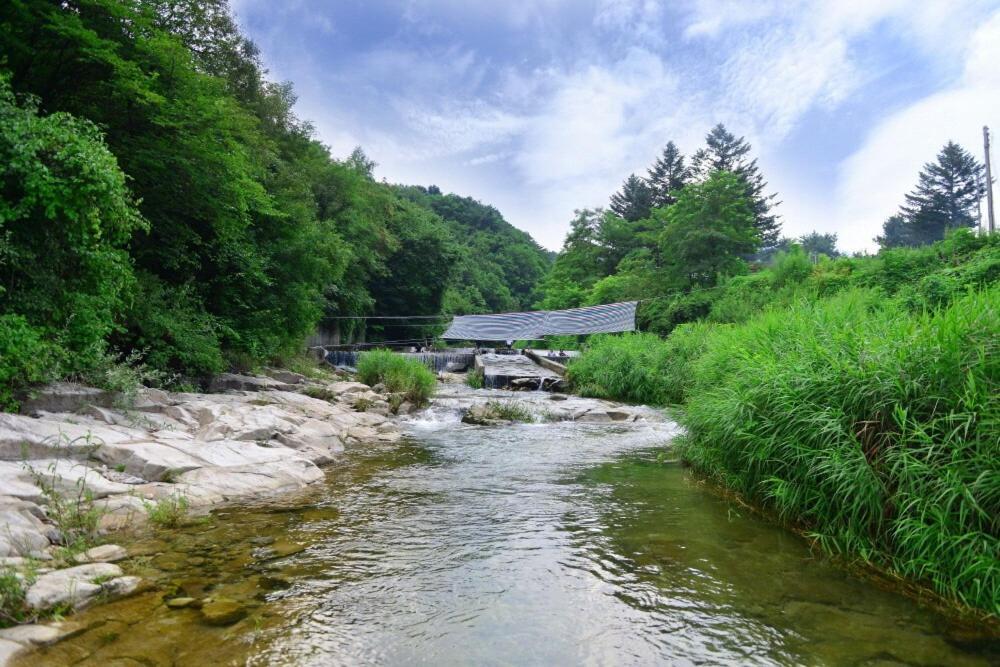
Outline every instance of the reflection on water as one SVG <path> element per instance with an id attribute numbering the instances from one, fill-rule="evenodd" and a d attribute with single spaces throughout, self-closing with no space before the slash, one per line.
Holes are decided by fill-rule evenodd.
<path id="1" fill-rule="evenodd" d="M 747 514 L 703 488 L 689 473 L 657 456 L 674 431 L 669 422 L 588 426 L 571 422 L 478 428 L 458 423 L 456 414 L 440 408 L 410 423 L 411 438 L 402 444 L 357 448 L 328 473 L 327 484 L 275 507 L 219 511 L 208 523 L 150 537 L 132 547 L 143 554 L 132 566 L 157 583 L 157 590 L 80 614 L 84 633 L 26 659 L 22 664 L 269 665 L 397 664 L 714 664 L 985 665 L 1000 659 L 995 640 L 979 637 L 898 595 L 873 588 L 814 557 L 797 537 Z M 247 618 L 227 628 L 205 625 L 197 609 L 167 609 L 161 600 L 175 596 L 231 598 L 245 606 Z"/>

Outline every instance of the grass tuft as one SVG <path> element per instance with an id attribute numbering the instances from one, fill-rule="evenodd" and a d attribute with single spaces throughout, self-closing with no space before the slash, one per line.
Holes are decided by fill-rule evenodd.
<path id="1" fill-rule="evenodd" d="M 424 364 L 417 360 L 408 358 L 388 350 L 374 350 L 361 354 L 357 366 L 359 381 L 372 386 L 383 383 L 387 393 L 403 395 L 407 401 L 419 406 L 426 404 L 436 388 L 436 377 Z"/>

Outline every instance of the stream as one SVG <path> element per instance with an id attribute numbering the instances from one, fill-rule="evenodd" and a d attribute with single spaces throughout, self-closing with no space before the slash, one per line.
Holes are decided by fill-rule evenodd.
<path id="1" fill-rule="evenodd" d="M 78 635 L 23 657 L 17 665 L 409 665 L 597 665 L 704 664 L 777 665 L 987 665 L 1000 663 L 1000 641 L 826 561 L 795 535 L 724 499 L 671 459 L 669 441 L 678 429 L 658 412 L 646 409 L 638 422 L 598 424 L 563 422 L 484 427 L 460 423 L 460 407 L 504 395 L 543 415 L 549 394 L 514 394 L 447 385 L 430 408 L 408 419 L 404 441 L 354 447 L 326 471 L 326 482 L 280 501 L 224 509 L 176 530 L 150 530 L 127 545 L 133 557 L 125 567 L 153 583 L 148 592 L 90 609 L 67 619 L 81 628 Z M 236 602 L 238 621 L 210 626 L 196 607 L 168 608 L 165 598 L 225 598 Z"/>

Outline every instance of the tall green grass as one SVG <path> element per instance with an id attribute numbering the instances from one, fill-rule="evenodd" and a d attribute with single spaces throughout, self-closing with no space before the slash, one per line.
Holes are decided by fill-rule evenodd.
<path id="1" fill-rule="evenodd" d="M 718 325 L 698 322 L 679 325 L 667 339 L 648 333 L 596 336 L 591 339 L 584 353 L 568 367 L 568 375 L 576 392 L 586 396 L 660 405 L 681 403 L 691 383 L 689 364 L 703 353 Z"/>
<path id="2" fill-rule="evenodd" d="M 1000 285 L 978 293 L 970 293 L 938 311 L 915 313 L 900 301 L 886 301 L 881 290 L 852 290 L 825 301 L 804 301 L 792 308 L 765 313 L 745 324 L 715 331 L 708 351 L 691 365 L 693 377 L 683 421 L 688 433 L 679 446 L 682 457 L 723 484 L 775 510 L 787 521 L 801 526 L 829 552 L 860 557 L 930 586 L 943 595 L 1000 616 Z"/>
<path id="3" fill-rule="evenodd" d="M 375 350 L 363 353 L 357 363 L 358 377 L 361 382 L 370 385 L 383 384 L 388 392 L 403 394 L 407 400 L 417 405 L 424 405 L 433 394 L 436 386 L 436 377 L 424 364 L 417 360 L 408 358 L 388 350 Z"/>

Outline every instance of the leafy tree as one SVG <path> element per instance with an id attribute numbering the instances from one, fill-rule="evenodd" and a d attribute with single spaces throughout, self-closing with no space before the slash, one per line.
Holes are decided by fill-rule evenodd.
<path id="1" fill-rule="evenodd" d="M 528 234 L 510 225 L 494 207 L 485 205 L 474 199 L 451 194 L 443 195 L 438 188 L 405 187 L 397 186 L 396 191 L 439 215 L 448 229 L 458 250 L 456 272 L 450 285 L 452 298 L 447 312 L 496 312 L 511 311 L 529 307 L 534 300 L 536 287 L 551 265 L 548 255 Z"/>
<path id="2" fill-rule="evenodd" d="M 676 193 L 690 180 L 690 169 L 685 163 L 685 159 L 673 141 L 669 141 L 663 150 L 661 155 L 649 170 L 646 181 L 652 192 L 651 202 L 652 206 L 657 208 L 670 205 L 676 201 Z"/>
<path id="3" fill-rule="evenodd" d="M 841 255 L 836 247 L 837 241 L 837 233 L 831 233 L 822 234 L 816 231 L 814 231 L 799 238 L 798 243 L 807 254 L 815 253 L 825 255 L 831 258 L 835 258 Z"/>
<path id="4" fill-rule="evenodd" d="M 104 356 L 106 339 L 121 325 L 118 315 L 133 293 L 135 279 L 125 247 L 133 233 L 146 228 L 117 162 L 104 143 L 96 126 L 65 113 L 39 114 L 36 100 L 29 98 L 19 105 L 5 77 L 0 76 L 0 312 L 4 313 L 5 340 L 25 340 L 24 349 L 4 351 L 9 355 L 23 354 L 38 346 L 41 338 L 64 351 L 64 371 L 80 370 Z M 4 388 L 0 388 L 0 402 L 6 402 Z"/>
<path id="5" fill-rule="evenodd" d="M 714 171 L 726 171 L 734 173 L 742 179 L 754 213 L 754 223 L 759 233 L 761 245 L 765 247 L 773 245 L 779 240 L 780 224 L 776 215 L 771 212 L 776 204 L 776 194 L 766 194 L 767 184 L 759 170 L 756 158 L 750 159 L 751 145 L 742 137 L 737 137 L 726 129 L 720 122 L 706 136 L 706 147 L 699 150 L 693 155 L 691 169 L 702 180 L 707 179 Z"/>
<path id="6" fill-rule="evenodd" d="M 745 266 L 743 257 L 755 251 L 760 243 L 759 232 L 754 224 L 754 212 L 742 177 L 722 170 L 711 174 L 704 182 L 687 186 L 681 192 L 676 203 L 665 211 L 666 225 L 661 237 L 662 254 L 669 275 L 679 282 L 688 285 L 713 285 L 719 275 L 741 272 Z"/>
<path id="7" fill-rule="evenodd" d="M 628 221 L 634 221 L 648 217 L 653 204 L 653 192 L 648 184 L 641 178 L 632 173 L 624 183 L 621 190 L 612 196 L 610 202 L 610 209 L 615 213 Z"/>

